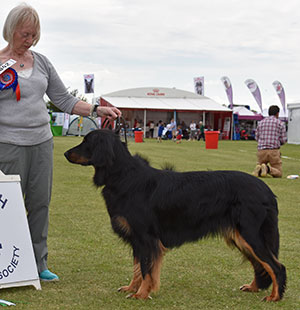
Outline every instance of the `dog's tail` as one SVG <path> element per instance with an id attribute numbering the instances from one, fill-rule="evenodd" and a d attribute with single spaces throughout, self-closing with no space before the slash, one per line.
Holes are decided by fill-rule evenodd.
<path id="1" fill-rule="evenodd" d="M 273 272 L 276 277 L 276 281 L 278 285 L 278 291 L 281 298 L 285 289 L 286 278 L 285 267 L 278 261 L 279 249 L 278 211 L 277 202 L 275 197 L 272 193 L 272 196 L 269 196 L 268 203 L 260 208 L 261 213 L 260 213 L 263 218 L 261 223 L 252 220 L 250 226 L 243 221 L 241 230 L 238 229 L 239 233 L 233 232 L 232 236 L 228 235 L 226 239 L 234 244 L 251 263 L 253 266 L 255 274 L 255 283 L 258 289 L 267 289 L 275 279 L 272 280 L 270 273 L 267 272 L 266 265 L 270 265 L 271 273 Z M 246 222 L 250 222 L 248 218 Z M 265 206 L 265 213 L 263 210 Z M 240 232 L 242 238 L 240 238 Z"/>
<path id="2" fill-rule="evenodd" d="M 274 196 L 274 206 L 276 206 L 276 208 L 272 207 L 267 209 L 267 215 L 262 225 L 261 230 L 262 233 L 265 241 L 265 245 L 268 250 L 278 259 L 279 251 L 279 240 L 278 219 L 278 210 L 276 198 Z"/>
<path id="3" fill-rule="evenodd" d="M 264 243 L 266 249 L 270 254 L 270 256 L 273 256 L 275 261 L 282 266 L 278 261 L 279 249 L 279 241 L 278 218 L 278 211 L 276 198 L 274 196 L 274 202 L 273 206 L 277 207 L 267 208 L 267 214 L 261 228 L 261 233 L 263 237 Z M 267 289 L 272 282 L 272 280 L 269 274 L 265 272 L 264 268 L 259 264 L 255 261 L 256 266 L 254 267 L 257 284 L 260 289 Z"/>
<path id="4" fill-rule="evenodd" d="M 276 197 L 272 192 L 271 194 L 270 203 L 266 208 L 266 215 L 262 224 L 260 232 L 262 234 L 265 247 L 269 257 L 266 261 L 271 267 L 276 278 L 276 282 L 278 286 L 278 292 L 280 300 L 283 296 L 284 292 L 286 288 L 286 269 L 284 265 L 280 263 L 278 259 L 279 253 L 280 239 L 279 235 L 278 222 L 278 207 Z M 259 266 L 255 271 L 257 284 L 260 289 L 265 289 L 271 284 L 272 280 L 270 276 L 267 272 L 263 272 Z M 273 291 L 274 289 L 274 279 L 273 281 Z"/>
<path id="5" fill-rule="evenodd" d="M 276 198 L 277 197 L 273 196 L 272 203 L 269 207 L 265 208 L 267 213 L 261 227 L 260 232 L 264 245 L 266 251 L 268 256 L 274 258 L 272 259 L 277 266 L 278 270 L 277 276 L 277 282 L 279 285 L 279 293 L 281 298 L 285 290 L 286 280 L 286 276 L 285 267 L 278 261 L 280 241 L 279 241 L 278 216 L 278 208 Z M 265 289 L 269 287 L 272 282 L 272 280 L 270 276 L 260 264 L 255 260 L 254 262 L 250 259 L 255 271 L 255 275 L 257 286 L 261 289 Z"/>
<path id="6" fill-rule="evenodd" d="M 252 196 L 244 200 L 245 195 L 238 196 L 237 203 L 232 210 L 232 217 L 234 224 L 232 235 L 228 234 L 229 239 L 242 253 L 251 263 L 254 268 L 255 277 L 252 283 L 248 286 L 243 287 L 242 290 L 255 291 L 259 289 L 267 289 L 273 281 L 273 290 L 270 299 L 275 300 L 281 299 L 285 290 L 286 284 L 286 271 L 284 265 L 280 263 L 278 259 L 279 251 L 278 207 L 276 197 L 270 189 L 265 184 L 258 180 L 253 183 Z M 251 179 L 248 179 L 250 186 L 251 184 Z"/>

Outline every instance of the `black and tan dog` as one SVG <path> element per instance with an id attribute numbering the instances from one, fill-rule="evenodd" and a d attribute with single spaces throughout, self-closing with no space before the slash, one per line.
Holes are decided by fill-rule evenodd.
<path id="1" fill-rule="evenodd" d="M 286 284 L 286 269 L 278 260 L 279 244 L 278 219 L 278 210 L 275 196 L 264 182 L 248 174 L 236 171 L 219 171 L 177 172 L 169 170 L 159 170 L 152 167 L 141 157 L 131 155 L 126 146 L 115 132 L 103 129 L 94 131 L 85 136 L 82 143 L 66 152 L 65 156 L 70 162 L 83 165 L 91 165 L 95 167 L 94 182 L 96 186 L 105 186 L 102 191 L 111 220 L 113 230 L 126 242 L 130 244 L 133 250 L 134 266 L 133 279 L 128 286 L 121 287 L 120 291 L 132 292 L 131 297 L 142 299 L 148 299 L 150 292 L 158 289 L 160 282 L 160 271 L 164 253 L 167 249 L 177 247 L 186 242 L 192 242 L 207 236 L 222 235 L 228 244 L 233 245 L 249 260 L 254 269 L 254 279 L 251 284 L 241 286 L 242 291 L 256 292 L 260 289 L 266 289 L 273 283 L 272 293 L 264 299 L 270 301 L 279 301 L 283 296 Z"/>

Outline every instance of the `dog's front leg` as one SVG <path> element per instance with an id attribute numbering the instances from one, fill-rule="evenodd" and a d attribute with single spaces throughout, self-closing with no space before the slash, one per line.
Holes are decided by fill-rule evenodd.
<path id="1" fill-rule="evenodd" d="M 129 285 L 127 286 L 123 286 L 118 289 L 118 291 L 123 292 L 137 292 L 139 289 L 141 285 L 142 281 L 142 276 L 141 271 L 140 264 L 137 258 L 134 258 L 133 274 L 133 278 Z"/>
<path id="2" fill-rule="evenodd" d="M 163 257 L 165 250 L 166 249 L 162 246 L 161 242 L 159 242 L 160 250 L 160 252 L 158 256 L 153 262 L 152 267 L 149 274 L 148 272 L 143 279 L 140 286 L 137 292 L 134 294 L 129 295 L 128 297 L 139 299 L 151 299 L 150 293 L 159 289 L 160 283 L 160 276 Z"/>
<path id="3" fill-rule="evenodd" d="M 150 275 L 151 274 L 146 274 L 145 278 L 142 281 L 140 286 L 138 290 L 135 294 L 132 294 L 127 296 L 128 298 L 145 299 L 152 299 L 150 295 L 149 295 L 152 289 L 153 283 L 153 281 Z"/>

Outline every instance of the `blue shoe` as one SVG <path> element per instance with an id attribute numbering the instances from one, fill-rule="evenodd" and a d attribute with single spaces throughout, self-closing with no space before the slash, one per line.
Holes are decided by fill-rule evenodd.
<path id="1" fill-rule="evenodd" d="M 55 281 L 59 281 L 59 277 L 55 274 L 51 272 L 47 269 L 47 270 L 42 271 L 39 275 L 41 281 L 49 281 L 47 282 Z"/>

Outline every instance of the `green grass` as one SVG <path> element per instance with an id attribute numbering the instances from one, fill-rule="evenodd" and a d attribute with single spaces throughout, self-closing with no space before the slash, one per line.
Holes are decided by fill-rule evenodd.
<path id="1" fill-rule="evenodd" d="M 283 158 L 283 167 L 284 175 L 282 179 L 265 178 L 265 181 L 278 197 L 280 215 L 279 222 L 281 237 L 280 259 L 287 267 L 288 284 L 286 293 L 283 300 L 277 303 L 260 302 L 264 296 L 270 293 L 270 289 L 257 293 L 244 293 L 238 290 L 242 284 L 252 282 L 253 272 L 249 263 L 243 261 L 237 250 L 229 249 L 221 239 L 208 239 L 185 245 L 166 254 L 162 270 L 160 291 L 152 296 L 153 300 L 143 301 L 126 299 L 125 294 L 117 292 L 117 288 L 128 283 L 132 274 L 132 262 L 131 249 L 113 234 L 109 219 L 100 189 L 96 189 L 92 183 L 93 168 L 69 164 L 63 156 L 64 151 L 80 142 L 80 137 L 56 137 L 54 151 L 54 181 L 52 201 L 50 206 L 49 249 L 49 268 L 60 276 L 60 283 L 42 283 L 42 292 L 29 287 L 4 289 L 0 291 L 0 298 L 17 302 L 17 309 L 123 309 L 239 309 L 300 309 L 300 299 L 299 286 L 300 278 L 299 259 L 300 247 L 299 200 L 300 180 L 289 180 L 285 177 L 290 174 L 300 174 L 300 146 L 286 145 L 282 147 L 282 154 L 290 158 Z M 153 166 L 160 168 L 166 163 L 172 163 L 178 171 L 201 170 L 240 170 L 251 174 L 256 162 L 256 141 L 220 141 L 218 150 L 206 150 L 204 142 L 192 142 L 184 141 L 178 145 L 168 140 L 160 144 L 153 140 L 145 140 L 145 143 L 129 142 L 129 149 L 133 154 L 137 152 L 148 158 Z"/>

